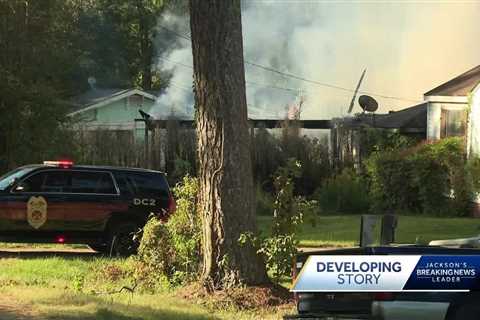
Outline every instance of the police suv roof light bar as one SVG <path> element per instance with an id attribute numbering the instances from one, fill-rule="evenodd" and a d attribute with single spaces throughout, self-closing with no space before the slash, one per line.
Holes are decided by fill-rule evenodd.
<path id="1" fill-rule="evenodd" d="M 73 161 L 69 160 L 61 160 L 57 161 L 44 161 L 43 164 L 49 166 L 57 166 L 63 168 L 69 168 L 73 166 Z"/>

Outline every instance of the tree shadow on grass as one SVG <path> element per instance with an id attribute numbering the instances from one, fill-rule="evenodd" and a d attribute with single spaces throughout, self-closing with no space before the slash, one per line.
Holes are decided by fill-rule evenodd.
<path id="1" fill-rule="evenodd" d="M 80 293 L 78 296 L 62 299 L 39 299 L 34 302 L 44 306 L 46 311 L 40 314 L 40 319 L 57 320 L 118 320 L 139 320 L 150 319 L 173 320 L 205 320 L 209 319 L 216 320 L 220 318 L 210 314 L 204 314 L 207 312 L 200 309 L 194 304 L 189 305 L 187 302 L 180 302 L 174 306 L 175 308 L 171 311 L 172 304 L 170 301 L 165 303 L 165 308 L 161 304 L 157 307 L 153 307 L 145 305 L 136 305 L 132 303 L 114 302 L 112 296 L 112 302 L 107 301 L 107 299 Z M 162 296 L 159 296 L 157 301 L 161 303 Z M 181 309 L 179 304 L 184 304 L 185 308 Z M 193 310 L 189 309 L 190 305 Z"/>
<path id="2" fill-rule="evenodd" d="M 179 313 L 154 310 L 150 311 L 148 315 L 144 317 L 140 316 L 135 316 L 125 315 L 119 312 L 114 311 L 106 309 L 100 309 L 94 313 L 80 312 L 76 312 L 75 314 L 67 315 L 64 314 L 60 315 L 45 315 L 43 316 L 45 320 L 141 320 L 150 319 L 173 320 L 196 320 L 219 319 L 215 317 L 209 317 L 201 315 L 195 315 L 181 314 Z"/>

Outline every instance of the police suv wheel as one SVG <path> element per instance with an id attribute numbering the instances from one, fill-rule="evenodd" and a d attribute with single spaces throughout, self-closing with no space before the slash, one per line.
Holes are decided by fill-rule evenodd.
<path id="1" fill-rule="evenodd" d="M 139 228 L 137 224 L 129 222 L 122 222 L 124 223 L 119 223 L 112 226 L 109 233 L 109 244 L 108 248 L 114 256 L 127 256 L 132 255 L 136 253 L 139 245 L 139 239 L 137 239 L 136 234 L 139 230 Z"/>

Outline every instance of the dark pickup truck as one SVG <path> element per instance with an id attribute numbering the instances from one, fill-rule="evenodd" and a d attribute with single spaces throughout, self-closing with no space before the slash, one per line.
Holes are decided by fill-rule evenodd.
<path id="1" fill-rule="evenodd" d="M 480 294 L 475 292 L 469 293 L 447 292 L 330 292 L 296 292 L 295 297 L 298 314 L 284 317 L 287 319 L 330 319 L 371 319 L 394 320 L 400 319 L 417 320 L 461 320 L 480 319 L 480 310 L 477 305 L 480 300 Z M 300 271 L 310 255 L 480 255 L 480 249 L 457 248 L 434 246 L 399 245 L 401 246 L 377 246 L 303 252 L 296 257 L 293 273 L 294 279 Z"/>

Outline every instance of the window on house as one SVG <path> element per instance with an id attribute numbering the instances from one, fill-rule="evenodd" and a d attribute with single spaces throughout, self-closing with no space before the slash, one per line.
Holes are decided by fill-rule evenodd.
<path id="1" fill-rule="evenodd" d="M 450 109 L 442 109 L 441 128 L 441 138 L 456 136 L 464 136 L 466 132 L 467 112 L 466 110 Z"/>

